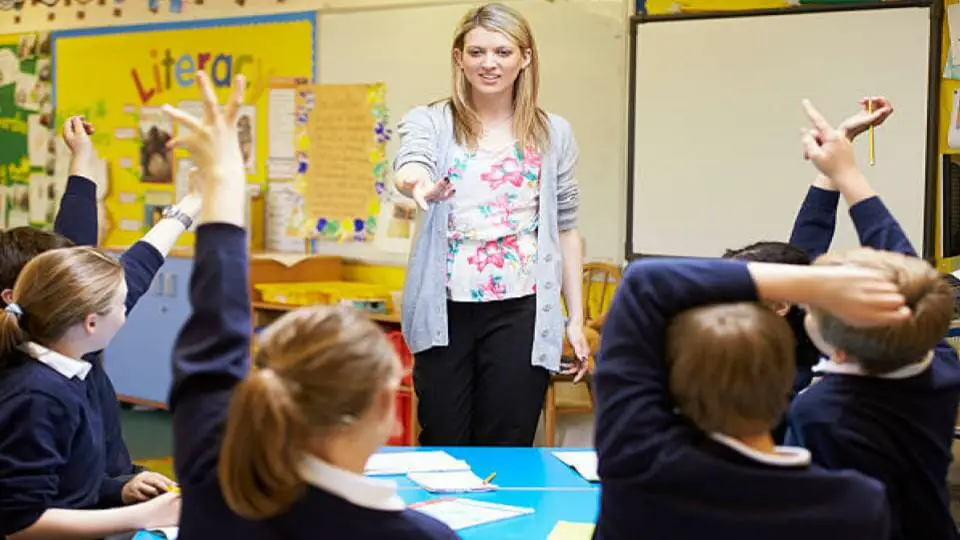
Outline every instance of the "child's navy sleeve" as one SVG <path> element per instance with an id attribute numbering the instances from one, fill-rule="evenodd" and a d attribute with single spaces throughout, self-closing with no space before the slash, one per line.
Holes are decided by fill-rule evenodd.
<path id="1" fill-rule="evenodd" d="M 861 245 L 880 250 L 897 252 L 912 256 L 918 255 L 900 225 L 878 196 L 874 196 L 861 201 L 850 208 L 849 212 L 859 237 Z"/>
<path id="2" fill-rule="evenodd" d="M 600 477 L 634 476 L 649 466 L 652 457 L 674 434 L 669 431 L 681 425 L 670 396 L 665 358 L 666 332 L 672 317 L 689 308 L 718 302 L 755 301 L 758 296 L 745 262 L 730 260 L 686 260 L 652 259 L 632 264 L 628 269 L 609 309 L 603 332 L 595 377 L 597 410 L 596 437 Z"/>
<path id="3" fill-rule="evenodd" d="M 9 535 L 33 525 L 49 507 L 50 503 L 57 494 L 59 485 L 58 471 L 66 462 L 65 454 L 70 442 L 65 434 L 73 433 L 75 426 L 74 415 L 59 401 L 45 394 L 35 393 L 22 393 L 0 404 L 0 493 L 0 536 Z"/>
<path id="4" fill-rule="evenodd" d="M 120 256 L 120 262 L 125 271 L 125 278 L 128 289 L 125 305 L 127 313 L 131 311 L 142 296 L 148 291 L 155 276 L 166 260 L 154 246 L 146 242 L 138 241 Z"/>
<path id="5" fill-rule="evenodd" d="M 201 225 L 197 229 L 194 266 L 190 283 L 190 297 L 192 311 L 176 339 L 173 354 L 174 379 L 170 399 L 175 440 L 174 457 L 178 482 L 185 486 L 201 483 L 216 473 L 221 434 L 233 388 L 248 373 L 252 326 L 248 276 L 247 238 L 244 230 L 233 225 L 214 223 Z"/>
<path id="6" fill-rule="evenodd" d="M 813 260 L 828 251 L 835 231 L 837 209 L 840 196 L 839 192 L 822 189 L 812 185 L 808 191 L 795 220 L 789 243 L 803 250 Z"/>
<path id="7" fill-rule="evenodd" d="M 82 176 L 73 175 L 68 178 L 67 183 L 54 224 L 54 232 L 59 234 L 71 240 L 76 246 L 93 246 L 97 244 L 98 236 L 98 221 L 95 182 Z"/>

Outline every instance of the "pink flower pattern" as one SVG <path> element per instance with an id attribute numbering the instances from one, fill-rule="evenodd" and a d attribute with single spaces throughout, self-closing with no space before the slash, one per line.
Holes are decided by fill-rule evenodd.
<path id="1" fill-rule="evenodd" d="M 531 148 L 521 149 L 517 144 L 499 153 L 463 152 L 455 160 L 447 175 L 456 186 L 457 192 L 453 199 L 448 224 L 447 285 L 451 299 L 461 301 L 484 301 L 499 300 L 536 293 L 534 265 L 536 261 L 541 155 Z"/>

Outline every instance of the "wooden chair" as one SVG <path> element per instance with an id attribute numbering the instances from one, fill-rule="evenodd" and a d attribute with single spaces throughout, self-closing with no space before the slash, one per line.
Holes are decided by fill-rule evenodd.
<path id="1" fill-rule="evenodd" d="M 583 302 L 585 330 L 591 350 L 589 359 L 591 372 L 594 365 L 594 356 L 599 348 L 599 340 L 606 310 L 622 278 L 622 271 L 620 266 L 609 263 L 593 262 L 584 264 L 583 273 Z M 549 447 L 555 446 L 557 416 L 562 414 L 587 413 L 593 411 L 593 396 L 589 373 L 586 379 L 586 395 L 572 384 L 573 375 L 554 374 L 549 382 L 544 406 L 544 426 L 545 444 Z M 568 358 L 573 355 L 572 348 L 564 337 L 563 356 Z"/>

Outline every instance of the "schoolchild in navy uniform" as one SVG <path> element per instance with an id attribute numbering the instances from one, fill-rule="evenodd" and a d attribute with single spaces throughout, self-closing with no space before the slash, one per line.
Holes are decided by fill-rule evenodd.
<path id="1" fill-rule="evenodd" d="M 169 106 L 164 109 L 192 135 L 175 143 L 187 148 L 198 167 L 204 201 L 203 224 L 198 227 L 190 295 L 193 310 L 177 338 L 173 355 L 174 383 L 170 397 L 175 439 L 175 466 L 184 501 L 179 532 L 179 539 L 240 538 L 314 539 L 319 536 L 352 539 L 456 539 L 454 531 L 425 514 L 406 509 L 393 483 L 364 477 L 365 462 L 396 430 L 395 395 L 403 373 L 398 357 L 380 329 L 363 316 L 347 308 L 312 308 L 295 311 L 279 320 L 262 333 L 253 372 L 250 359 L 251 319 L 248 272 L 248 240 L 244 229 L 245 185 L 244 163 L 237 136 L 236 120 L 246 86 L 241 76 L 234 82 L 231 101 L 221 109 L 206 72 L 198 72 L 196 79 L 204 99 L 204 122 Z"/>
<path id="2" fill-rule="evenodd" d="M 807 265 L 828 250 L 835 231 L 839 194 L 829 178 L 820 173 L 809 189 L 795 219 L 789 242 L 767 241 L 757 242 L 735 250 L 728 250 L 723 257 L 748 261 L 803 265 Z M 796 339 L 796 373 L 790 397 L 791 400 L 811 383 L 813 376 L 812 368 L 819 360 L 821 355 L 804 328 L 805 310 L 800 306 L 779 303 L 770 307 L 787 320 Z M 893 106 L 883 97 L 864 98 L 859 101 L 860 111 L 844 120 L 837 128 L 851 141 L 871 127 L 880 126 L 893 112 Z M 786 430 L 785 420 L 774 431 L 775 441 L 783 442 Z"/>
<path id="3" fill-rule="evenodd" d="M 960 363 L 956 352 L 945 339 L 955 307 L 952 290 L 940 274 L 920 259 L 898 223 L 858 169 L 850 141 L 828 123 L 809 103 L 805 104 L 814 127 L 805 136 L 806 156 L 834 183 L 849 206 L 849 212 L 863 246 L 895 253 L 897 257 L 829 256 L 820 263 L 873 268 L 895 278 L 914 314 L 900 324 L 866 330 L 853 327 L 813 307 L 805 320 L 809 335 L 828 358 L 814 368 L 821 377 L 792 402 L 788 415 L 788 441 L 809 448 L 815 462 L 832 469 L 855 469 L 884 482 L 892 513 L 892 540 L 938 540 L 959 538 L 951 516 L 947 480 L 960 392 Z"/>
<path id="4" fill-rule="evenodd" d="M 809 452 L 799 447 L 776 447 L 770 431 L 783 415 L 794 376 L 794 341 L 787 323 L 762 303 L 781 302 L 817 307 L 852 325 L 888 324 L 910 316 L 904 298 L 890 278 L 873 270 L 824 266 L 804 266 L 724 260 L 652 259 L 630 265 L 607 315 L 595 377 L 597 407 L 596 444 L 602 488 L 596 536 L 601 539 L 735 538 L 739 540 L 848 540 L 887 540 L 890 518 L 882 483 L 854 471 L 829 471 L 812 464 Z"/>
<path id="5" fill-rule="evenodd" d="M 69 175 L 52 232 L 22 226 L 0 232 L 0 297 L 5 305 L 10 303 L 13 285 L 24 266 L 31 259 L 48 250 L 75 245 L 96 245 L 98 238 L 96 185 L 92 178 L 96 154 L 90 137 L 94 127 L 81 117 L 71 117 L 63 125 L 63 140 L 70 152 Z M 86 381 L 96 389 L 99 399 L 93 406 L 98 407 L 102 417 L 104 448 L 106 455 L 106 472 L 96 507 L 106 508 L 143 501 L 170 490 L 176 483 L 158 473 L 151 472 L 133 464 L 121 432 L 118 398 L 111 381 L 102 365 L 99 351 L 83 357 L 91 366 Z M 128 313 L 147 290 L 176 240 L 199 213 L 201 198 L 192 188 L 181 201 L 167 212 L 168 217 L 157 224 L 122 256 L 128 290 L 126 309 Z"/>
<path id="6" fill-rule="evenodd" d="M 142 528 L 176 524 L 179 511 L 179 494 L 167 493 L 144 503 L 113 509 L 95 509 L 106 470 L 102 421 L 96 387 L 86 380 L 92 365 L 82 359 L 86 354 L 104 349 L 125 320 L 127 290 L 123 264 L 91 247 L 60 248 L 41 254 L 27 263 L 17 280 L 8 303 L 0 314 L 0 501 L 0 534 L 14 540 L 37 538 L 101 538 Z"/>

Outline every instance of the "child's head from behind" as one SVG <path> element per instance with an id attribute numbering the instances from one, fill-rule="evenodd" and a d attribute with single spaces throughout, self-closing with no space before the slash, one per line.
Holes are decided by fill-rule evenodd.
<path id="1" fill-rule="evenodd" d="M 810 257 L 801 249 L 788 243 L 776 241 L 760 241 L 735 250 L 728 250 L 724 253 L 723 258 L 752 262 L 786 264 L 806 266 L 811 264 Z M 778 302 L 767 305 L 781 316 L 788 316 L 798 329 L 801 325 L 802 314 L 787 303 Z"/>
<path id="2" fill-rule="evenodd" d="M 257 368 L 237 388 L 232 399 L 220 462 L 220 481 L 226 501 L 233 511 L 247 518 L 260 519 L 284 512 L 300 495 L 304 486 L 299 468 L 305 456 L 312 455 L 339 466 L 343 458 L 363 461 L 385 443 L 398 426 L 394 398 L 402 375 L 399 359 L 393 347 L 378 326 L 353 309 L 341 307 L 315 307 L 298 310 L 282 317 L 261 334 L 255 364 Z"/>
<path id="3" fill-rule="evenodd" d="M 714 432 L 737 438 L 767 435 L 780 420 L 786 408 L 795 373 L 795 343 L 793 333 L 783 318 L 758 303 L 737 303 L 709 305 L 688 310 L 676 316 L 669 326 L 667 337 L 667 357 L 671 394 L 680 411 L 703 431 Z"/>
<path id="4" fill-rule="evenodd" d="M 804 322 L 808 333 L 819 349 L 837 362 L 855 361 L 865 373 L 876 375 L 882 375 L 923 360 L 936 343 L 945 336 L 954 313 L 954 296 L 950 286 L 933 267 L 921 259 L 897 253 L 866 248 L 859 248 L 843 253 L 828 253 L 817 259 L 815 265 L 847 265 L 877 270 L 887 275 L 898 287 L 911 311 L 911 316 L 903 322 L 881 327 L 861 328 L 850 326 L 827 312 L 811 307 Z"/>
<path id="5" fill-rule="evenodd" d="M 11 301 L 0 315 L 0 351 L 7 353 L 28 339 L 50 348 L 65 349 L 77 358 L 85 354 L 105 348 L 125 321 L 125 303 L 127 292 L 123 268 L 118 262 L 94 248 L 86 247 L 72 247 L 51 250 L 36 256 L 24 266 L 12 289 Z"/>
<path id="6" fill-rule="evenodd" d="M 4 291 L 2 300 L 8 304 L 11 300 L 10 295 L 18 276 L 28 262 L 40 254 L 51 250 L 72 246 L 72 241 L 58 234 L 30 227 L 16 227 L 0 232 L 0 291 Z"/>

